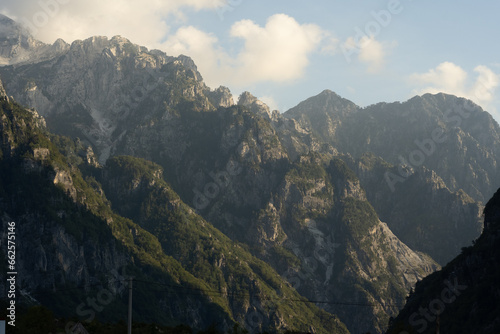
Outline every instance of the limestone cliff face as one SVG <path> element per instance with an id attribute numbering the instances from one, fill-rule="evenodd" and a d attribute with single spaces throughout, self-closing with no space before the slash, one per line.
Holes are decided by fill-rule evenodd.
<path id="1" fill-rule="evenodd" d="M 344 211 L 363 213 L 370 208 L 366 195 L 355 175 L 346 166 L 327 172 L 325 168 L 335 152 L 319 144 L 316 150 L 300 142 L 300 138 L 312 138 L 306 130 L 301 131 L 296 122 L 280 118 L 271 122 L 266 121 L 265 116 L 240 105 L 214 112 L 195 112 L 169 113 L 168 117 L 151 123 L 124 137 L 124 146 L 117 146 L 117 151 L 146 158 L 160 163 L 164 168 L 165 177 L 185 202 L 230 238 L 244 243 L 253 249 L 253 253 L 268 263 L 293 285 L 297 279 L 301 279 L 301 288 L 296 287 L 301 294 L 311 299 L 326 298 L 325 308 L 339 300 L 352 302 L 352 295 L 344 291 L 358 291 L 355 298 L 359 303 L 376 304 L 378 309 L 367 309 L 363 312 L 348 312 L 340 308 L 327 310 L 340 315 L 350 330 L 381 331 L 389 318 L 380 310 L 395 314 L 396 305 L 401 305 L 412 284 L 439 266 L 426 256 L 411 251 L 392 235 L 372 213 L 373 235 L 363 229 L 355 238 L 349 224 L 343 221 Z M 315 250 L 318 267 L 307 273 L 308 260 L 315 259 Z M 286 145 L 281 138 L 296 140 L 298 146 Z M 350 290 L 354 284 L 371 287 Z M 397 260 L 393 252 L 409 257 Z M 375 246 L 371 251 L 363 249 L 372 242 Z M 340 250 L 334 248 L 336 244 L 346 245 Z M 313 220 L 317 223 L 316 227 L 306 225 Z M 372 266 L 371 262 L 380 259 L 377 264 Z M 387 296 L 380 298 L 378 291 Z M 394 281 L 387 277 L 399 277 Z M 331 253 L 324 251 L 329 246 Z"/>
<path id="2" fill-rule="evenodd" d="M 233 97 L 230 91 L 227 87 L 222 87 L 222 86 L 212 91 L 208 92 L 208 97 L 213 106 L 217 106 L 229 108 L 235 104 L 233 98 Z"/>
<path id="3" fill-rule="evenodd" d="M 201 142 L 212 143 L 210 155 L 190 155 L 187 149 L 178 158 L 182 169 L 165 168 L 172 173 L 170 177 L 180 188 L 187 188 L 185 200 L 192 199 L 193 207 L 204 217 L 227 235 L 249 245 L 257 256 L 269 263 L 303 295 L 310 299 L 323 301 L 322 307 L 341 317 L 351 331 L 383 331 L 389 314 L 394 314 L 415 282 L 440 267 L 429 257 L 411 250 L 394 236 L 376 216 L 359 181 L 346 165 L 339 162 L 329 166 L 332 155 L 325 153 L 314 153 L 302 155 L 292 162 L 285 147 L 281 143 L 278 131 L 253 112 L 235 109 L 232 113 L 207 114 L 189 118 L 194 134 L 182 140 L 186 147 L 197 148 Z M 354 311 L 332 306 L 338 301 L 375 305 L 370 307 Z M 205 135 L 194 121 L 199 122 L 203 119 L 206 124 L 217 124 L 213 135 Z M 192 129 L 180 133 L 192 133 Z M 173 157 L 163 160 L 168 163 Z M 180 120 L 188 116 L 180 115 Z"/>
<path id="4" fill-rule="evenodd" d="M 359 158 L 366 152 L 371 152 L 388 162 L 403 169 L 422 167 L 432 170 L 443 180 L 448 188 L 454 192 L 462 189 L 475 200 L 483 203 L 491 197 L 500 181 L 498 167 L 500 128 L 490 115 L 471 101 L 446 94 L 426 95 L 415 97 L 403 103 L 380 103 L 363 108 L 356 107 L 353 103 L 323 92 L 287 111 L 284 116 L 298 120 L 303 127 L 315 132 L 323 140 L 331 144 L 341 152 Z M 396 173 L 399 177 L 406 178 L 400 173 Z"/>
<path id="5" fill-rule="evenodd" d="M 388 319 L 387 313 L 394 314 L 413 284 L 439 266 L 428 257 L 412 251 L 393 235 L 373 213 L 370 217 L 373 225 L 370 230 L 360 230 L 357 236 L 344 219 L 345 211 L 362 213 L 371 208 L 357 178 L 347 166 L 327 172 L 324 168 L 335 152 L 319 144 L 316 150 L 300 142 L 300 138 L 312 138 L 307 131 L 300 132 L 295 122 L 279 118 L 271 123 L 266 121 L 265 116 L 237 105 L 232 108 L 214 113 L 182 112 L 146 126 L 133 136 L 127 135 L 117 151 L 144 157 L 158 162 L 164 166 L 165 176 L 184 200 L 208 221 L 231 238 L 249 245 L 257 256 L 269 263 L 303 295 L 314 300 L 325 300 L 324 308 L 335 314 L 339 314 L 350 330 L 382 331 Z M 327 306 L 339 300 L 351 302 L 356 303 L 377 305 L 360 312 Z M 283 139 L 295 139 L 297 146 L 287 145 Z M 310 273 L 308 265 L 312 258 L 316 263 Z M 400 260 L 395 254 L 409 257 Z M 342 249 L 335 248 L 337 244 L 343 245 Z M 301 282 L 299 287 L 294 285 L 297 280 Z M 357 283 L 361 288 L 353 288 Z M 371 243 L 373 248 L 366 249 Z"/>
<path id="6" fill-rule="evenodd" d="M 139 223 L 139 225 L 158 237 L 165 253 L 179 260 L 183 267 L 197 277 L 206 277 L 208 287 L 211 291 L 220 290 L 226 298 L 232 317 L 242 324 L 249 332 L 254 333 L 272 329 L 281 330 L 292 328 L 299 318 L 302 323 L 301 327 L 320 333 L 328 330 L 341 333 L 346 331 L 339 321 L 318 321 L 321 315 L 327 315 L 314 305 L 296 304 L 293 310 L 286 310 L 286 301 L 299 296 L 276 271 L 267 264 L 258 259 L 212 226 L 209 222 L 196 215 L 194 211 L 185 204 L 162 178 L 163 171 L 160 166 L 145 160 L 124 156 L 111 158 L 104 169 L 96 177 L 102 181 L 103 187 L 113 206 L 119 213 Z M 273 231 L 262 225 L 260 231 L 267 233 L 273 241 Z M 280 304 L 279 300 L 285 300 L 284 304 Z"/>
<path id="7" fill-rule="evenodd" d="M 498 140 L 500 131 L 496 123 L 489 114 L 470 101 L 445 94 L 427 95 L 413 98 L 403 103 L 381 103 L 364 108 L 360 108 L 330 92 L 326 91 L 303 102 L 286 112 L 284 116 L 297 122 L 304 128 L 336 148 L 361 181 L 369 200 L 381 218 L 399 238 L 413 249 L 427 253 L 443 265 L 455 257 L 462 247 L 467 246 L 480 235 L 482 227 L 480 215 L 485 199 L 489 198 L 500 182 L 498 170 Z"/>
<path id="8" fill-rule="evenodd" d="M 8 99 L 6 92 L 3 86 L 3 84 L 0 79 L 0 99 Z"/>
<path id="9" fill-rule="evenodd" d="M 272 116 L 269 108 L 266 104 L 259 100 L 249 92 L 243 92 L 240 96 L 238 101 L 238 105 L 247 107 L 251 111 L 264 117 L 265 118 L 270 120 Z"/>
<path id="10" fill-rule="evenodd" d="M 323 153 L 329 156 L 334 156 L 338 155 L 338 152 L 335 148 L 328 144 L 320 141 L 309 129 L 305 128 L 297 121 L 293 119 L 285 118 L 282 114 L 274 116 L 272 124 L 278 135 L 282 144 L 285 148 L 289 156 L 291 161 L 297 161 L 301 156 L 306 155 L 311 152 L 316 152 Z"/>
<path id="11" fill-rule="evenodd" d="M 5 65 L 10 65 L 21 64 L 36 61 L 40 61 L 55 57 L 69 48 L 69 45 L 59 38 L 53 45 L 48 45 L 37 40 L 32 37 L 29 31 L 14 21 L 7 17 L 0 14 L 0 66 Z"/>
<path id="12" fill-rule="evenodd" d="M 17 270 L 20 280 L 19 285 L 25 298 L 31 298 L 41 301 L 35 291 L 49 291 L 58 287 L 70 285 L 81 286 L 88 285 L 97 279 L 100 273 L 120 272 L 127 263 L 127 256 L 118 250 L 116 243 L 111 240 L 104 242 L 89 240 L 83 242 L 67 232 L 58 222 L 49 220 L 35 212 L 26 212 L 23 216 L 4 211 L 1 218 L 2 226 L 7 232 L 8 222 L 16 222 L 16 239 L 25 241 L 17 244 Z M 7 240 L 6 232 L 2 232 L 2 240 Z"/>
<path id="13" fill-rule="evenodd" d="M 461 252 L 461 248 L 468 246 L 479 236 L 482 230 L 482 219 L 481 214 L 483 206 L 475 201 L 462 190 L 452 192 L 437 173 L 424 167 L 416 168 L 407 172 L 408 176 L 400 182 L 393 182 L 399 173 L 398 168 L 389 164 L 382 159 L 372 154 L 365 154 L 359 159 L 354 159 L 349 155 L 342 158 L 359 177 L 362 185 L 366 191 L 369 202 L 373 205 L 379 216 L 401 240 L 413 249 L 428 254 L 443 266 Z"/>
<path id="14" fill-rule="evenodd" d="M 261 228 L 262 232 L 256 235 L 253 242 L 261 245 L 263 258 L 276 265 L 300 293 L 310 299 L 320 301 L 324 309 L 339 316 L 352 332 L 383 331 L 386 325 L 382 319 L 388 320 L 387 314 L 395 314 L 407 293 L 415 283 L 439 267 L 429 256 L 415 252 L 397 238 L 384 223 L 380 221 L 366 199 L 365 193 L 357 179 L 349 174 L 339 160 L 323 169 L 319 160 L 303 160 L 302 165 L 288 172 L 276 195 L 272 197 L 267 209 L 262 212 L 253 229 Z M 280 249 L 290 251 L 292 258 L 285 265 L 278 255 Z M 370 305 L 353 312 L 336 303 Z M 297 258 L 302 265 L 294 265 L 293 257 Z"/>
<path id="15" fill-rule="evenodd" d="M 219 330 L 228 331 L 237 320 L 253 333 L 268 329 L 290 329 L 311 330 L 317 333 L 348 333 L 344 325 L 336 318 L 310 304 L 302 304 L 292 311 L 278 304 L 281 299 L 297 301 L 301 297 L 271 268 L 234 243 L 187 207 L 162 179 L 162 169 L 151 162 L 141 161 L 140 165 L 157 167 L 147 171 L 147 178 L 133 175 L 141 169 L 131 170 L 132 178 L 124 171 L 117 166 L 104 178 L 114 190 L 109 193 L 114 205 L 140 224 L 135 223 L 113 212 L 104 190 L 96 179 L 89 175 L 83 178 L 79 169 L 97 172 L 91 152 L 80 147 L 78 142 L 50 135 L 39 124 L 33 113 L 12 102 L 0 101 L 0 135 L 3 139 L 0 157 L 0 218 L 2 230 L 0 245 L 5 246 L 9 224 L 15 221 L 17 246 L 16 269 L 18 273 L 18 303 L 41 304 L 49 308 L 58 315 L 91 322 L 96 314 L 100 319 L 113 322 L 124 319 L 116 309 L 123 309 L 127 293 L 125 280 L 132 272 L 137 282 L 133 284 L 136 294 L 149 297 L 134 300 L 136 321 L 152 321 L 165 324 L 182 323 L 200 329 L 209 327 L 215 318 L 220 321 Z M 5 298 L 5 271 L 2 278 L 0 297 Z M 93 312 L 89 313 L 89 300 L 99 302 Z M 210 275 L 217 267 L 222 277 Z M 143 216 L 135 205 L 144 210 Z M 66 293 L 71 288 L 71 299 Z M 117 193 L 121 201 L 114 200 Z M 256 314 L 262 321 L 255 321 Z"/>
<path id="16" fill-rule="evenodd" d="M 7 88 L 18 101 L 35 109 L 48 119 L 52 129 L 58 133 L 81 138 L 96 147 L 100 162 L 104 162 L 113 152 L 125 134 L 169 115 L 187 103 L 194 103 L 196 108 L 201 111 L 213 110 L 221 106 L 228 107 L 234 104 L 232 96 L 227 88 L 221 87 L 213 91 L 205 86 L 194 62 L 187 56 L 171 57 L 157 50 L 150 51 L 143 47 L 134 44 L 122 37 L 116 36 L 110 39 L 106 37 L 93 37 L 83 41 L 76 41 L 66 48 L 61 46 L 58 54 L 41 63 L 39 59 L 32 59 L 26 67 L 4 67 L 0 68 L 7 82 Z M 47 76 L 48 72 L 56 74 Z"/>
<path id="17" fill-rule="evenodd" d="M 7 239 L 8 224 L 14 221 L 16 240 L 16 270 L 18 274 L 19 302 L 29 300 L 37 302 L 48 302 L 47 294 L 36 294 L 41 291 L 50 291 L 62 286 L 80 286 L 92 284 L 102 273 L 111 273 L 122 269 L 127 263 L 127 256 L 112 237 L 104 220 L 93 221 L 95 230 L 105 227 L 102 235 L 96 238 L 90 236 L 84 228 L 71 226 L 72 223 L 78 224 L 86 220 L 90 224 L 93 216 L 84 209 L 76 215 L 77 205 L 87 205 L 75 187 L 71 168 L 62 160 L 59 152 L 54 151 L 45 134 L 44 121 L 35 111 L 23 109 L 12 101 L 8 102 L 3 100 L 0 106 L 0 134 L 2 141 L 0 148 L 0 219 L 2 227 L 2 245 Z M 61 305 L 57 310 L 61 310 L 65 307 Z M 6 290 L 2 289 L 3 298 Z"/>

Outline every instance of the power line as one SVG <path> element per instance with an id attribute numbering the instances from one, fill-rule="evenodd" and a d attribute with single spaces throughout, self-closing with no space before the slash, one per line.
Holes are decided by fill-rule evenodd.
<path id="1" fill-rule="evenodd" d="M 57 292 L 65 292 L 77 290 L 85 290 L 89 288 L 98 286 L 102 286 L 105 284 L 101 282 L 97 282 L 99 283 L 88 284 L 75 287 L 71 288 L 59 289 L 51 289 L 51 291 L 43 292 L 41 292 L 29 293 L 30 296 L 49 295 L 50 294 L 51 295 Z M 124 280 L 113 280 L 111 281 L 107 281 L 108 284 L 120 282 L 126 281 Z M 26 289 L 21 288 L 18 290 L 22 291 Z"/>
<path id="2" fill-rule="evenodd" d="M 346 306 L 378 307 L 380 306 L 395 307 L 399 307 L 399 305 L 393 304 L 383 304 L 365 303 L 345 302 L 323 301 L 312 300 L 304 299 L 281 298 L 269 297 L 260 297 L 259 300 L 274 300 L 279 299 L 279 301 L 298 302 L 302 303 L 317 304 L 341 305 Z M 179 288 L 183 289 L 192 290 L 209 294 L 209 293 L 216 294 L 226 297 L 238 297 L 249 298 L 253 296 L 246 293 L 229 293 L 216 290 L 209 290 L 198 288 L 192 288 L 188 287 L 176 286 L 169 284 L 150 281 L 140 280 L 133 280 L 140 283 L 154 284 L 162 286 L 166 286 L 172 288 Z M 187 294 L 182 292 L 175 292 L 181 294 Z"/>
<path id="3" fill-rule="evenodd" d="M 189 287 L 184 286 L 145 280 L 133 279 L 134 282 L 161 286 L 169 288 L 162 291 L 165 291 L 181 295 L 200 295 L 204 294 L 211 297 L 216 296 L 238 298 L 250 298 L 254 296 L 250 294 L 242 292 L 225 292 L 217 290 L 210 290 L 201 288 Z M 400 307 L 400 305 L 392 304 L 359 303 L 355 302 L 328 301 L 290 298 L 267 297 L 260 297 L 257 299 L 261 300 L 296 303 L 333 305 L 346 306 L 369 307 Z M 72 288 L 60 289 L 53 289 L 49 292 L 30 293 L 29 296 L 38 296 L 52 294 L 58 292 L 63 293 L 78 290 L 85 290 L 93 287 L 102 286 L 106 283 L 109 284 L 130 281 L 129 277 L 123 279 L 113 280 L 84 285 Z M 185 291 L 178 291 L 180 290 L 188 290 L 191 292 Z M 171 291 L 175 288 L 177 291 Z"/>

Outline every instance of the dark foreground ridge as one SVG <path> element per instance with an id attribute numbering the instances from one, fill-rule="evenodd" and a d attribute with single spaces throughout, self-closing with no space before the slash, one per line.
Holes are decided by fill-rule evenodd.
<path id="1" fill-rule="evenodd" d="M 487 204 L 484 210 L 484 230 L 473 246 L 463 248 L 462 253 L 441 270 L 431 275 L 416 285 L 415 291 L 411 293 L 404 308 L 392 322 L 388 334 L 409 333 L 436 333 L 439 329 L 439 333 L 465 333 L 492 334 L 500 333 L 500 188 Z"/>

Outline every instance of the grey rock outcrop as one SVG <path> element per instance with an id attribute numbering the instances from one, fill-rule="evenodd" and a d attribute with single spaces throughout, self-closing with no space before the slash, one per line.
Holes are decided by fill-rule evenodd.
<path id="1" fill-rule="evenodd" d="M 243 92 L 240 96 L 238 100 L 238 105 L 247 107 L 248 108 L 253 112 L 264 117 L 269 120 L 271 119 L 272 115 L 270 110 L 268 106 L 263 102 L 259 100 L 249 92 Z"/>
<path id="2" fill-rule="evenodd" d="M 215 106 L 226 107 L 230 107 L 234 105 L 234 102 L 233 97 L 229 89 L 229 88 L 221 86 L 213 91 L 207 93 L 211 103 Z"/>
<path id="3" fill-rule="evenodd" d="M 192 101 L 205 111 L 233 105 L 232 97 L 228 89 L 222 87 L 212 91 L 204 84 L 194 62 L 187 56 L 171 57 L 158 50 L 151 50 L 134 44 L 119 35 L 109 39 L 105 37 L 93 37 L 86 40 L 75 41 L 69 47 L 61 40 L 56 41 L 52 48 L 57 51 L 57 57 L 45 53 L 45 61 L 41 65 L 39 57 L 30 58 L 29 65 L 22 68 L 8 66 L 0 68 L 0 71 L 12 78 L 7 85 L 16 100 L 39 111 L 41 115 L 47 118 L 56 132 L 80 138 L 93 146 L 96 150 L 100 161 L 104 162 L 113 152 L 125 133 L 134 129 L 141 123 L 149 123 L 160 115 L 167 115 L 180 103 Z M 32 46 L 41 53 L 46 47 L 38 44 Z M 58 74 L 55 76 L 45 76 L 46 71 Z"/>
<path id="4" fill-rule="evenodd" d="M 500 181 L 500 174 L 498 170 L 500 151 L 500 128 L 492 116 L 471 101 L 446 94 L 427 94 L 415 97 L 405 102 L 381 103 L 361 108 L 331 92 L 326 91 L 301 103 L 285 113 L 285 117 L 296 119 L 305 128 L 315 133 L 324 141 L 337 148 L 341 153 L 350 154 L 355 158 L 359 158 L 366 152 L 371 152 L 392 164 L 403 168 L 424 166 L 438 174 L 452 192 L 462 189 L 476 201 L 482 202 L 491 197 Z"/>
<path id="5" fill-rule="evenodd" d="M 53 45 L 48 45 L 33 38 L 29 31 L 16 22 L 5 16 L 0 13 L 0 66 L 5 65 L 13 65 L 45 60 L 55 57 L 68 49 L 69 45 L 59 38 Z"/>
<path id="6" fill-rule="evenodd" d="M 393 232 L 413 249 L 427 253 L 443 265 L 456 256 L 462 247 L 467 246 L 481 234 L 482 224 L 480 217 L 485 198 L 489 198 L 500 181 L 500 174 L 498 170 L 500 128 L 490 115 L 472 102 L 462 98 L 444 94 L 418 96 L 402 103 L 381 103 L 361 108 L 329 91 L 325 91 L 305 101 L 286 112 L 284 116 L 298 122 L 304 129 L 337 149 L 343 158 L 360 179 L 370 201 L 383 221 L 387 223 Z"/>
<path id="7" fill-rule="evenodd" d="M 1 81 L 0 79 L 0 99 L 6 99 L 8 100 L 7 94 L 5 90 Z"/>
<path id="8" fill-rule="evenodd" d="M 391 189 L 387 182 L 387 178 L 398 174 L 398 168 L 389 164 L 379 157 L 368 153 L 357 160 L 348 155 L 342 157 L 359 178 L 363 187 L 366 191 L 368 200 L 374 207 L 379 216 L 402 241 L 413 249 L 428 254 L 442 265 L 453 259 L 460 252 L 462 247 L 468 246 L 481 234 L 482 226 L 482 219 L 481 214 L 483 206 L 465 193 L 463 190 L 451 191 L 437 173 L 424 167 L 414 168 L 403 183 Z"/>

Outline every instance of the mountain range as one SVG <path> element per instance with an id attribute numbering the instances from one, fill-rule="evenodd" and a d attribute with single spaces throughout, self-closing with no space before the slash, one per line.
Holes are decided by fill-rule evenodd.
<path id="1" fill-rule="evenodd" d="M 284 113 L 273 111 L 247 91 L 235 101 L 228 87 L 207 88 L 193 61 L 187 56 L 174 57 L 136 45 L 122 37 L 94 37 L 69 44 L 59 39 L 51 46 L 35 40 L 27 31 L 6 17 L 0 17 L 0 67 L 2 106 L 0 129 L 2 136 L 0 211 L 5 232 L 8 221 L 17 222 L 19 238 L 28 241 L 19 251 L 19 288 L 27 305 L 42 304 L 59 316 L 91 322 L 85 297 L 109 290 L 111 306 L 93 314 L 103 322 L 119 321 L 126 312 L 125 282 L 106 283 L 112 277 L 133 276 L 139 300 L 134 300 L 134 318 L 167 326 L 186 324 L 197 330 L 214 326 L 226 332 L 237 323 L 250 332 L 297 330 L 319 333 L 382 332 L 396 323 L 398 312 L 408 300 L 401 316 L 424 284 L 422 280 L 451 261 L 480 236 L 483 229 L 482 211 L 500 183 L 498 168 L 500 128 L 492 116 L 470 101 L 446 94 L 417 96 L 403 103 L 381 103 L 363 108 L 327 89 Z M 74 289 L 68 296 L 63 290 Z"/>

